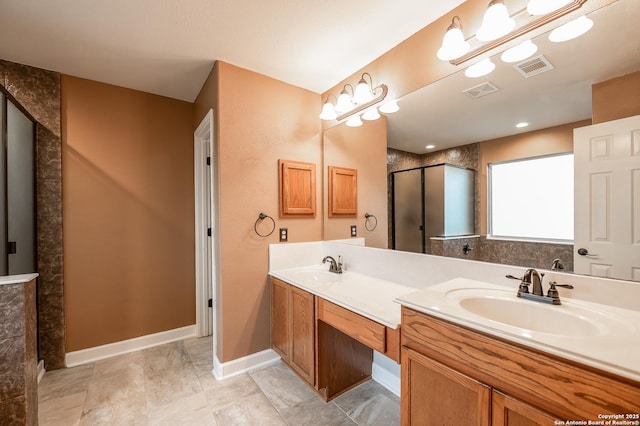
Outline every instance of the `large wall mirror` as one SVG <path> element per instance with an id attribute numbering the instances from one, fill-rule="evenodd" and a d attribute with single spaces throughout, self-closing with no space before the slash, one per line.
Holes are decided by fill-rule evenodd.
<path id="1" fill-rule="evenodd" d="M 561 257 L 567 271 L 573 271 L 573 245 L 564 241 L 547 243 L 487 239 L 487 164 L 573 151 L 573 129 L 592 124 L 592 85 L 640 71 L 640 29 L 633 21 L 640 13 L 640 3 L 636 0 L 619 0 L 589 14 L 594 23 L 590 32 L 576 39 L 561 43 L 551 43 L 545 33 L 532 39 L 539 48 L 534 55 L 523 62 L 542 57 L 532 68 L 544 68 L 544 72 L 520 72 L 514 68 L 520 63 L 504 63 L 498 53 L 490 59 L 496 64 L 495 71 L 483 77 L 473 78 L 466 77 L 462 65 L 460 71 L 404 96 L 399 99 L 400 111 L 387 117 L 387 172 L 441 163 L 452 163 L 476 170 L 475 232 L 479 237 L 472 239 L 458 239 L 434 244 L 438 254 L 491 262 L 550 269 L 554 258 Z M 531 199 L 530 209 L 554 208 L 544 199 Z M 325 165 L 327 150 L 335 150 L 330 139 L 325 136 Z M 389 224 L 388 246 L 393 247 L 392 230 Z M 327 220 L 325 216 L 325 240 L 334 237 L 327 230 Z M 529 122 L 529 127 L 515 128 L 518 122 Z M 343 133 L 332 128 L 325 135 Z M 393 212 L 389 207 L 388 220 L 390 224 Z M 473 249 L 464 253 L 464 244 Z M 350 167 L 344 159 L 342 166 Z M 426 145 L 436 145 L 431 150 Z"/>

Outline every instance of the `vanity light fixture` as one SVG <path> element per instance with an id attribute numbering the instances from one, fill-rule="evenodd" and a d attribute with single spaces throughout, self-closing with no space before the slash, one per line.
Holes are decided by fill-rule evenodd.
<path id="1" fill-rule="evenodd" d="M 569 4 L 573 0 L 530 0 L 527 6 L 527 12 L 534 16 L 541 15 L 545 15 L 549 13 L 553 12 Z"/>
<path id="2" fill-rule="evenodd" d="M 357 104 L 363 104 L 368 102 L 372 100 L 374 96 L 371 90 L 373 85 L 372 78 L 370 74 L 366 72 L 362 74 L 361 78 L 356 87 L 353 97 L 353 102 Z M 368 83 L 364 77 L 368 75 L 370 83 Z"/>
<path id="3" fill-rule="evenodd" d="M 462 33 L 462 25 L 460 16 L 454 16 L 451 24 L 447 29 L 442 45 L 437 53 L 437 57 L 454 65 L 459 65 L 476 58 L 490 54 L 505 44 L 513 45 L 516 40 L 524 39 L 526 35 L 552 23 L 562 17 L 577 11 L 589 0 L 527 0 L 527 7 L 522 8 L 510 16 L 504 0 L 491 0 L 484 14 L 482 24 L 476 34 L 471 36 L 466 41 Z M 456 51 L 453 46 L 464 46 Z"/>
<path id="4" fill-rule="evenodd" d="M 457 58 L 467 53 L 470 49 L 470 45 L 464 38 L 462 31 L 462 25 L 461 20 L 458 16 L 454 16 L 451 24 L 447 29 L 442 44 L 437 53 L 437 57 L 442 60 L 447 61 Z"/>
<path id="5" fill-rule="evenodd" d="M 377 108 L 375 107 L 371 107 L 364 112 L 361 117 L 362 119 L 370 121 L 376 120 L 381 117 L 380 116 L 380 115 Z"/>
<path id="6" fill-rule="evenodd" d="M 509 14 L 503 0 L 492 0 L 489 4 L 488 8 L 484 15 L 481 27 L 476 35 L 476 38 L 481 41 L 490 41 L 495 40 L 511 32 L 515 26 L 515 20 L 509 16 Z"/>
<path id="7" fill-rule="evenodd" d="M 549 40 L 553 42 L 564 42 L 578 37 L 589 31 L 593 26 L 593 21 L 584 15 L 578 18 L 552 30 L 549 36 Z"/>
<path id="8" fill-rule="evenodd" d="M 377 120 L 380 116 L 379 112 L 387 114 L 400 110 L 395 100 L 388 101 L 380 106 L 378 111 L 378 106 L 385 98 L 388 92 L 388 87 L 384 84 L 373 87 L 372 76 L 368 73 L 363 73 L 355 91 L 350 84 L 345 84 L 337 99 L 333 94 L 329 95 L 323 105 L 321 114 L 318 116 L 323 120 L 336 120 L 341 121 L 348 118 L 346 124 L 351 127 L 357 127 L 362 125 L 362 119 L 369 120 Z M 331 102 L 331 97 L 336 98 L 335 105 Z M 359 114 L 364 111 L 361 118 Z M 367 75 L 370 82 L 367 82 Z M 351 94 L 349 92 L 348 88 L 350 88 Z"/>
<path id="9" fill-rule="evenodd" d="M 492 72 L 495 68 L 495 64 L 489 58 L 485 58 L 479 62 L 469 67 L 465 70 L 465 76 L 472 78 L 482 77 Z"/>
<path id="10" fill-rule="evenodd" d="M 393 113 L 399 111 L 399 107 L 396 100 L 395 99 L 387 102 L 383 104 L 378 108 L 379 112 L 381 112 L 385 114 L 388 114 Z"/>
<path id="11" fill-rule="evenodd" d="M 538 49 L 537 45 L 535 45 L 530 39 L 505 51 L 501 55 L 501 60 L 507 63 L 511 63 L 523 61 L 533 55 Z"/>
<path id="12" fill-rule="evenodd" d="M 352 115 L 346 122 L 346 125 L 350 127 L 358 127 L 363 125 L 363 123 L 359 115 L 355 114 L 356 115 Z"/>
<path id="13" fill-rule="evenodd" d="M 329 99 L 332 95 L 335 99 L 335 96 L 331 94 L 327 98 L 323 106 L 322 111 L 319 117 L 323 120 L 335 120 L 337 117 L 337 113 L 333 103 L 331 103 Z"/>
<path id="14" fill-rule="evenodd" d="M 346 84 L 343 88 L 338 97 L 335 109 L 339 113 L 344 113 L 349 111 L 353 109 L 355 105 L 352 100 L 353 96 L 350 95 L 347 90 L 347 87 L 351 88 L 352 95 L 353 93 L 353 88 L 350 84 Z"/>

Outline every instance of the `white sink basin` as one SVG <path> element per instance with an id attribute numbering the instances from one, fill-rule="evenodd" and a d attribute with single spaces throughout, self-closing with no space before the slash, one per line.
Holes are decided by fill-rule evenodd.
<path id="1" fill-rule="evenodd" d="M 300 281 L 303 281 L 309 283 L 328 283 L 337 282 L 340 276 L 340 274 L 330 272 L 325 270 L 320 270 L 311 269 L 307 270 L 300 270 L 294 272 L 295 278 Z"/>
<path id="2" fill-rule="evenodd" d="M 455 300 L 460 308 L 472 314 L 510 326 L 525 330 L 562 336 L 581 338 L 615 333 L 629 327 L 620 319 L 605 314 L 596 310 L 585 308 L 575 303 L 564 301 L 562 305 L 552 305 L 534 301 L 517 298 L 515 291 L 491 289 L 458 289 L 447 292 L 446 297 Z"/>

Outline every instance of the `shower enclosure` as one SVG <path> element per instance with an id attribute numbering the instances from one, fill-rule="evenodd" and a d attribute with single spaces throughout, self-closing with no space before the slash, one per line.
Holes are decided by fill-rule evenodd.
<path id="1" fill-rule="evenodd" d="M 36 183 L 35 164 L 36 155 L 35 146 L 35 121 L 18 106 L 11 101 L 4 93 L 0 93 L 0 253 L 0 275 L 12 275 L 37 272 L 36 235 L 36 206 L 35 187 Z"/>
<path id="2" fill-rule="evenodd" d="M 474 234 L 474 185 L 475 171 L 450 164 L 433 165 L 391 173 L 392 197 L 392 249 L 431 254 L 431 237 L 447 238 Z"/>

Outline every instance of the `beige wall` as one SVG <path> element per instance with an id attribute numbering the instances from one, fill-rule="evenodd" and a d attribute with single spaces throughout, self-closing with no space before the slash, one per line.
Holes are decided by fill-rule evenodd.
<path id="1" fill-rule="evenodd" d="M 270 348 L 270 300 L 268 280 L 268 244 L 278 242 L 277 228 L 288 227 L 290 242 L 320 240 L 322 236 L 322 215 L 320 209 L 314 218 L 290 218 L 282 219 L 278 217 L 278 158 L 316 163 L 317 167 L 317 206 L 320 206 L 321 157 L 320 121 L 317 116 L 319 95 L 223 62 L 218 62 L 195 104 L 196 114 L 201 115 L 211 107 L 217 106 L 216 114 L 219 188 L 218 229 L 220 264 L 218 291 L 218 359 L 224 362 Z M 265 239 L 254 234 L 253 226 L 260 212 L 271 215 L 276 221 L 276 232 Z"/>
<path id="2" fill-rule="evenodd" d="M 64 281 L 65 285 L 66 352 L 74 351 L 184 326 L 195 324 L 193 152 L 193 109 L 190 103 L 63 75 L 62 86 L 64 253 L 65 259 Z"/>
<path id="3" fill-rule="evenodd" d="M 595 124 L 622 118 L 634 116 L 640 114 L 640 71 L 592 85 L 592 111 L 593 123 Z"/>
<path id="4" fill-rule="evenodd" d="M 386 117 L 373 121 L 365 121 L 363 126 L 355 128 L 348 127 L 344 123 L 326 130 L 323 139 L 324 163 L 323 178 L 325 191 L 323 196 L 324 214 L 324 240 L 351 238 L 350 225 L 357 225 L 358 237 L 364 237 L 368 247 L 387 248 L 387 190 L 386 167 Z M 356 218 L 350 218 L 328 217 L 328 196 L 327 192 L 328 166 L 352 168 L 358 171 L 357 179 L 358 187 L 358 213 Z M 365 227 L 365 216 L 367 212 L 377 217 L 377 225 L 373 231 L 368 231 Z M 375 224 L 374 219 L 370 219 L 367 225 L 370 230 Z"/>

